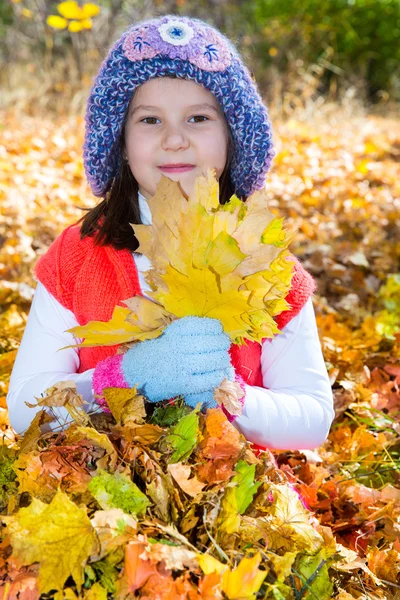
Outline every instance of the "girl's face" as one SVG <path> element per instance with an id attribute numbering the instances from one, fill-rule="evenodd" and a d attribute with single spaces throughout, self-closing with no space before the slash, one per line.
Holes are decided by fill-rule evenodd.
<path id="1" fill-rule="evenodd" d="M 227 159 L 228 137 L 228 127 L 221 107 L 213 94 L 200 85 L 190 80 L 166 78 L 157 78 L 148 81 L 140 86 L 132 99 L 125 128 L 125 141 L 126 153 L 131 171 L 139 185 L 139 191 L 147 198 L 154 195 L 162 173 L 174 181 L 179 181 L 184 192 L 189 196 L 193 188 L 195 177 L 206 173 L 207 168 L 215 168 L 217 179 L 222 175 Z M 187 165 L 184 167 L 167 168 L 167 165 Z"/>

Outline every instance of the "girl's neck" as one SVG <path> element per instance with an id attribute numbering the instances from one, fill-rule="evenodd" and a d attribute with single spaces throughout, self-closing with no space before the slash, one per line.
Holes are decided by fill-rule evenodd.
<path id="1" fill-rule="evenodd" d="M 150 209 L 147 200 L 143 194 L 142 195 L 140 191 L 138 193 L 139 208 L 140 210 L 141 220 L 143 224 L 150 225 L 152 222 L 152 218 Z"/>

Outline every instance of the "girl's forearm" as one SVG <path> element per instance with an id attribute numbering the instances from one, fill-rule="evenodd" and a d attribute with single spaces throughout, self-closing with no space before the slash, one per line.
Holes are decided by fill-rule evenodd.
<path id="1" fill-rule="evenodd" d="M 7 401 L 10 424 L 17 433 L 23 434 L 29 426 L 36 414 L 42 407 L 29 408 L 24 401 L 35 404 L 37 398 L 40 398 L 43 392 L 50 387 L 61 381 L 75 381 L 77 392 L 81 394 L 85 403 L 83 407 L 86 412 L 90 412 L 98 407 L 93 401 L 92 386 L 92 377 L 93 369 L 81 373 L 47 372 L 29 376 L 14 377 L 10 390 L 7 396 Z M 53 430 L 62 425 L 73 420 L 66 409 L 62 407 L 55 407 L 51 410 L 56 416 L 55 420 L 47 425 L 43 426 L 43 430 Z"/>
<path id="2" fill-rule="evenodd" d="M 7 402 L 10 423 L 17 433 L 23 433 L 29 426 L 36 413 L 41 408 L 30 408 L 24 402 L 35 403 L 35 398 L 40 398 L 44 391 L 58 382 L 70 380 L 76 382 L 77 390 L 89 404 L 84 404 L 84 409 L 88 412 L 93 409 L 92 382 L 92 370 L 77 374 L 80 365 L 77 348 L 66 348 L 77 341 L 66 330 L 75 326 L 77 322 L 73 314 L 64 307 L 39 283 L 36 289 L 24 334 L 17 355 L 10 380 Z M 60 422 L 71 418 L 65 408 L 53 409 Z M 48 425 L 45 429 L 51 429 L 59 426 L 58 420 Z"/>
<path id="3" fill-rule="evenodd" d="M 247 386 L 246 399 L 243 414 L 234 422 L 248 440 L 261 446 L 278 449 L 312 449 L 321 445 L 328 435 L 330 426 L 334 417 L 333 395 L 321 348 L 312 301 L 309 299 L 298 315 L 292 319 L 274 339 L 263 343 L 261 361 L 263 380 L 263 387 Z"/>
<path id="4" fill-rule="evenodd" d="M 246 386 L 246 399 L 242 414 L 235 421 L 235 425 L 247 440 L 258 445 L 272 449 L 313 449 L 318 447 L 326 440 L 333 417 L 330 397 L 314 397 L 308 392 L 288 390 L 274 390 L 253 386 Z"/>

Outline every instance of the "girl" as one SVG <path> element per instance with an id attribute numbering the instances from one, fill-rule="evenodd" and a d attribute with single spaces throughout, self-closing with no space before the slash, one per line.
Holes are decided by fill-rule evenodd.
<path id="1" fill-rule="evenodd" d="M 152 223 L 147 199 L 153 195 L 162 173 L 180 184 L 185 194 L 190 194 L 195 178 L 213 166 L 220 183 L 220 203 L 225 203 L 234 193 L 243 201 L 256 190 L 262 189 L 274 155 L 269 118 L 255 83 L 233 44 L 217 30 L 199 19 L 169 15 L 133 26 L 116 42 L 103 63 L 93 85 L 87 105 L 84 156 L 85 171 L 94 194 L 104 199 L 77 224 L 66 229 L 36 264 L 38 284 L 27 324 L 12 374 L 7 400 L 11 425 L 19 434 L 29 426 L 35 411 L 24 404 L 58 381 L 73 380 L 91 412 L 95 405 L 94 394 L 109 386 L 135 386 L 152 402 L 182 394 L 192 407 L 200 400 L 204 407 L 216 405 L 212 391 L 225 379 L 239 381 L 243 391 L 243 413 L 233 421 L 248 440 L 260 446 L 279 449 L 317 448 L 326 438 L 334 415 L 332 393 L 319 341 L 311 297 L 315 287 L 314 281 L 295 258 L 292 287 L 286 299 L 291 307 L 275 319 L 282 333 L 260 344 L 253 342 L 241 347 L 231 344 L 217 319 L 186 317 L 172 322 L 158 339 L 136 343 L 125 355 L 115 355 L 117 347 L 59 349 L 76 342 L 66 330 L 90 320 L 110 320 L 115 305 L 128 298 L 149 290 L 142 274 L 152 267 L 145 255 L 137 252 L 138 244 L 130 223 Z M 66 416 L 65 409 L 57 409 L 60 420 Z"/>

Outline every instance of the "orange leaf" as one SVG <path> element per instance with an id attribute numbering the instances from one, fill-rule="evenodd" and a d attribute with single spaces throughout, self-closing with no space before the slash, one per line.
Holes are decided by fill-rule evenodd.
<path id="1" fill-rule="evenodd" d="M 204 438 L 200 444 L 197 455 L 200 466 L 197 472 L 198 478 L 207 483 L 212 483 L 226 481 L 234 474 L 232 468 L 237 461 L 244 445 L 244 439 L 242 439 L 238 431 L 227 419 L 223 412 L 219 409 L 212 409 L 207 411 L 205 426 L 203 433 Z"/>
<path id="2" fill-rule="evenodd" d="M 199 583 L 199 592 L 201 596 L 202 600 L 218 600 L 222 599 L 221 582 L 222 574 L 215 572 L 205 575 Z"/>
<path id="3" fill-rule="evenodd" d="M 138 542 L 130 542 L 125 549 L 125 570 L 129 587 L 129 591 L 134 592 L 143 586 L 151 575 L 159 575 L 155 564 L 140 557 L 145 550 L 145 544 Z"/>
<path id="4" fill-rule="evenodd" d="M 141 600 L 202 600 L 202 598 L 189 580 L 190 574 L 186 573 L 174 580 L 168 571 L 164 574 L 159 573 L 158 576 L 151 576 L 141 590 Z"/>
<path id="5" fill-rule="evenodd" d="M 178 484 L 184 492 L 192 497 L 194 497 L 200 493 L 206 484 L 201 482 L 195 477 L 190 478 L 191 470 L 190 465 L 185 465 L 180 462 L 178 463 L 168 465 L 168 469 L 174 479 Z"/>
<path id="6" fill-rule="evenodd" d="M 298 484 L 298 490 L 302 499 L 305 501 L 308 507 L 314 507 L 318 502 L 318 489 L 308 486 L 304 484 Z"/>
<path id="7" fill-rule="evenodd" d="M 393 549 L 379 550 L 375 548 L 368 553 L 368 566 L 379 578 L 396 583 L 398 575 L 400 572 L 400 553 Z"/>

